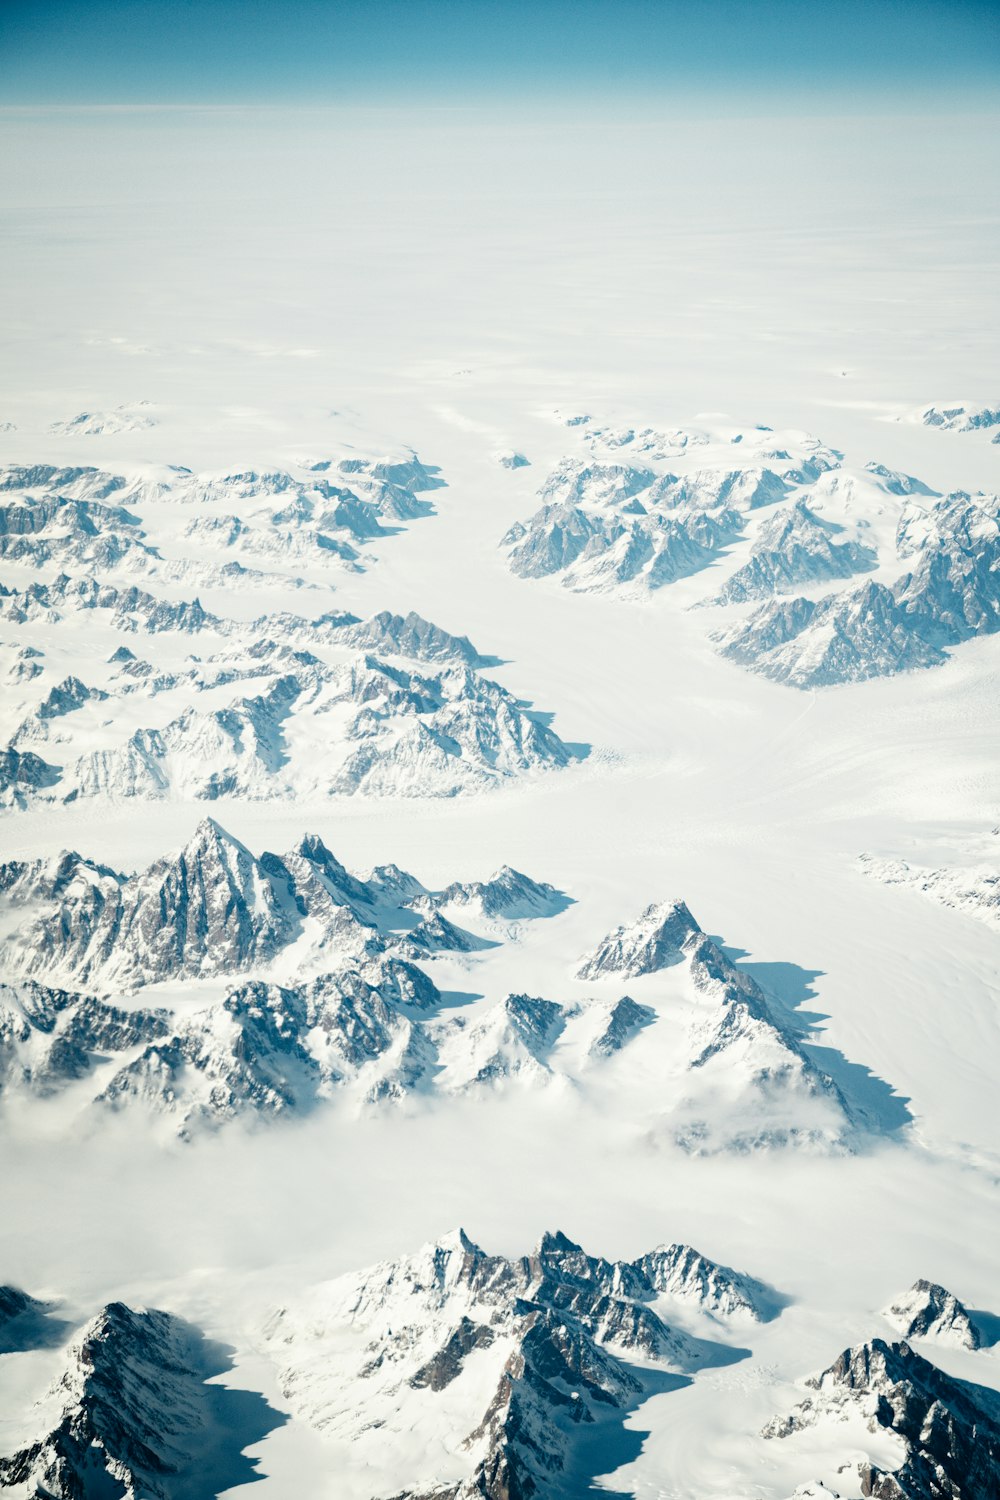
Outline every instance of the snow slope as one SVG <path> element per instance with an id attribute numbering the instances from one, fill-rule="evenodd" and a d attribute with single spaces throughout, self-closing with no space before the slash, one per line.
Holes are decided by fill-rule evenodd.
<path id="1" fill-rule="evenodd" d="M 990 914 L 997 817 L 997 445 L 966 416 L 994 409 L 997 302 L 990 123 L 938 116 L 734 121 L 615 115 L 595 99 L 590 117 L 316 113 L 4 117 L 5 388 L 0 429 L 0 690 L 3 694 L 0 1057 L 4 1135 L 0 1242 L 13 1348 L 0 1355 L 0 1454 L 42 1483 L 64 1433 L 81 1434 L 116 1485 L 175 1494 L 257 1493 L 262 1500 L 465 1492 L 528 1474 L 539 1491 L 719 1500 L 858 1495 L 894 1475 L 925 1500 L 929 1463 L 969 1470 L 968 1424 L 978 1422 L 988 1494 L 996 1390 L 997 936 Z M 88 1397 L 120 1375 L 139 1421 L 116 1437 Z M 492 1267 L 496 1289 L 433 1276 L 445 1257 Z M 762 1435 L 806 1399 L 817 1414 L 784 1437 Z M 231 1352 L 205 1364 L 194 1329 Z M 78 1352 L 98 1331 L 98 1382 Z M 98 1321 L 121 1306 L 121 1338 Z"/>

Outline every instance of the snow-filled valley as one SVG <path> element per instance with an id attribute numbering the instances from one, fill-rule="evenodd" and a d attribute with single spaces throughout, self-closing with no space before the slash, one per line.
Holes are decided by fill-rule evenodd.
<path id="1" fill-rule="evenodd" d="M 589 1494 L 656 1500 L 977 1500 L 1000 1492 L 1000 1289 L 997 1282 L 1000 567 L 996 215 L 965 212 L 992 163 L 969 123 L 807 122 L 797 144 L 774 121 L 743 122 L 756 151 L 730 158 L 735 122 L 663 123 L 624 165 L 612 131 L 527 122 L 500 151 L 478 119 L 457 157 L 440 120 L 236 123 L 206 123 L 209 154 L 189 170 L 183 121 L 144 120 L 130 146 L 98 119 L 52 147 L 53 125 L 6 121 L 20 169 L 0 168 L 22 235 L 5 244 L 8 286 L 32 277 L 38 306 L 10 312 L 0 426 L 0 1184 L 0 1493 L 172 1500 L 255 1493 L 263 1500 L 582 1500 Z M 94 171 L 94 203 L 56 212 L 81 161 Z M 670 196 L 649 189 L 657 140 L 673 154 Z M 338 207 L 311 199 L 321 170 Z M 913 154 L 937 170 L 912 187 Z M 826 196 L 802 163 L 828 171 Z"/>

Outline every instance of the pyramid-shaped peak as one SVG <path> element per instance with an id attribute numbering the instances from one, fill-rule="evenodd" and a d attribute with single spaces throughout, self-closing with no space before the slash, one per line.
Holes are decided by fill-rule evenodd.
<path id="1" fill-rule="evenodd" d="M 561 1231 L 547 1231 L 542 1234 L 538 1244 L 537 1252 L 538 1256 L 573 1254 L 582 1253 L 582 1247 L 570 1239 Z"/>
<path id="2" fill-rule="evenodd" d="M 197 825 L 180 852 L 185 853 L 211 847 L 225 846 L 250 855 L 246 846 L 212 817 L 205 817 Z"/>
<path id="3" fill-rule="evenodd" d="M 460 1225 L 443 1234 L 436 1243 L 435 1248 L 446 1251 L 457 1251 L 463 1253 L 479 1255 L 483 1253 L 480 1247 L 472 1240 Z"/>

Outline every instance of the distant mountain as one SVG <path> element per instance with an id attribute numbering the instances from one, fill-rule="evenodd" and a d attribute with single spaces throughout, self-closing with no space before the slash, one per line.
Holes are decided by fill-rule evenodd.
<path id="1" fill-rule="evenodd" d="M 147 401 L 137 401 L 108 411 L 82 412 L 72 417 L 58 420 L 49 425 L 52 433 L 64 436 L 111 436 L 148 429 L 157 424 L 151 404 Z"/>
<path id="2" fill-rule="evenodd" d="M 931 405 L 918 409 L 908 419 L 920 422 L 927 426 L 962 432 L 987 429 L 1000 425 L 1000 404 L 993 406 L 962 402 Z"/>
<path id="3" fill-rule="evenodd" d="M 911 864 L 902 860 L 885 860 L 867 854 L 860 857 L 859 868 L 863 874 L 887 885 L 899 885 L 919 892 L 937 903 L 963 912 L 995 927 L 1000 925 L 1000 870 L 987 866 L 968 868 L 933 868 Z"/>
<path id="4" fill-rule="evenodd" d="M 873 581 L 851 592 L 830 594 L 817 601 L 804 598 L 769 603 L 717 638 L 722 654 L 767 676 L 803 689 L 852 682 L 940 664 L 947 659 L 947 649 L 975 636 L 1000 630 L 1000 499 L 955 492 L 923 511 L 919 529 L 910 510 L 902 536 L 903 555 L 914 557 L 912 569 L 891 588 Z"/>
<path id="5" fill-rule="evenodd" d="M 790 507 L 774 512 L 756 535 L 749 560 L 730 577 L 714 602 L 737 603 L 785 592 L 798 585 L 844 578 L 874 568 L 878 562 L 875 550 L 851 540 L 835 541 L 841 528 L 815 515 L 801 499 Z"/>
<path id="6" fill-rule="evenodd" d="M 558 575 L 563 584 L 576 590 L 655 590 L 705 569 L 743 535 L 748 513 L 783 501 L 798 486 L 811 483 L 840 462 L 840 456 L 804 434 L 791 434 L 788 448 L 776 445 L 769 432 L 656 431 L 599 427 L 589 421 L 576 424 L 589 452 L 584 456 L 568 455 L 551 471 L 538 493 L 543 504 L 527 522 L 517 522 L 502 539 L 511 569 L 524 579 Z M 692 448 L 704 448 L 721 462 L 678 471 L 661 465 L 686 457 Z M 798 549 L 787 537 L 783 545 L 793 553 L 793 573 L 802 551 L 811 549 L 818 569 L 820 542 L 817 535 L 803 540 Z M 827 566 L 838 568 L 831 576 L 845 576 L 848 553 L 833 553 L 826 542 Z"/>
<path id="7" fill-rule="evenodd" d="M 67 801 L 90 797 L 158 799 L 176 795 L 203 800 L 236 795 L 262 800 L 303 795 L 449 796 L 570 764 L 578 755 L 519 700 L 475 669 L 485 660 L 467 638 L 453 635 L 411 611 L 406 617 L 385 611 L 364 622 L 349 613 L 327 613 L 311 621 L 294 615 L 260 616 L 249 624 L 208 614 L 199 603 L 164 602 L 142 591 L 60 576 L 51 585 L 30 585 L 23 593 L 0 596 L 0 617 L 22 624 L 35 619 L 58 620 L 78 610 L 107 610 L 116 629 L 212 634 L 234 642 L 228 654 L 192 657 L 184 672 L 160 673 L 137 657 L 113 658 L 118 669 L 107 686 L 118 694 L 168 692 L 187 684 L 194 691 L 262 678 L 262 691 L 207 710 L 191 705 L 166 722 L 149 722 L 116 743 L 105 728 L 97 738 L 113 741 L 94 749 L 94 734 L 82 736 L 88 748 L 74 755 L 72 733 L 53 733 L 50 722 L 89 701 L 106 701 L 110 693 L 69 677 L 24 719 L 8 748 L 24 752 L 55 740 L 71 749 L 53 751 L 44 765 L 10 760 L 0 791 L 8 805 L 22 806 L 32 798 Z M 328 666 L 314 652 L 294 649 L 305 643 L 352 653 Z M 379 642 L 385 657 L 367 654 L 366 645 Z M 116 719 L 110 706 L 106 724 L 113 729 Z"/>
<path id="8" fill-rule="evenodd" d="M 152 578 L 211 586 L 230 574 L 258 582 L 266 576 L 242 564 L 265 559 L 282 574 L 305 567 L 357 572 L 374 560 L 357 550 L 434 511 L 422 494 L 443 485 L 437 470 L 414 457 L 401 461 L 331 460 L 287 470 L 198 474 L 182 467 L 118 474 L 87 467 L 12 464 L 0 470 L 0 558 L 38 568 L 48 565 L 105 572 L 141 572 Z M 148 402 L 106 413 L 83 413 L 70 421 L 53 424 L 53 433 L 108 436 L 155 425 Z M 171 541 L 166 555 L 149 542 L 143 514 L 148 502 L 168 500 L 178 506 L 197 505 L 199 514 L 186 524 L 181 540 L 186 556 L 172 556 L 176 543 Z M 99 503 L 110 496 L 118 503 L 111 506 Z"/>

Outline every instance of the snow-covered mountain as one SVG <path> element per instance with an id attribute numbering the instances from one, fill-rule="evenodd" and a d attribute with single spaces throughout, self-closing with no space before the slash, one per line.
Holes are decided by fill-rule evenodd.
<path id="1" fill-rule="evenodd" d="M 654 972 L 680 960 L 687 940 L 701 931 L 683 900 L 650 905 L 638 920 L 630 924 L 620 926 L 607 935 L 595 951 L 584 962 L 577 973 L 581 979 L 597 979 L 610 974 L 635 977 Z"/>
<path id="2" fill-rule="evenodd" d="M 420 947 L 421 923 L 413 904 L 433 895 L 405 872 L 376 870 L 368 882 L 351 875 L 316 836 L 306 836 L 284 857 L 264 852 L 259 858 L 212 819 L 204 819 L 182 848 L 157 860 L 145 871 L 129 876 L 69 853 L 48 861 L 12 861 L 0 866 L 0 902 L 16 916 L 25 913 L 3 944 L 5 962 L 22 976 L 51 975 L 75 984 L 99 984 L 105 991 L 169 980 L 261 971 L 292 947 L 303 962 L 316 953 L 354 959 L 396 948 Z M 470 935 L 441 921 L 436 946 L 448 946 L 449 935 L 464 948 Z M 529 915 L 550 915 L 551 906 L 536 908 Z"/>
<path id="3" fill-rule="evenodd" d="M 788 1439 L 810 1464 L 806 1433 L 822 1426 L 828 1439 L 838 1423 L 853 1424 L 844 1449 L 855 1449 L 857 1428 L 866 1427 L 875 1440 L 892 1439 L 898 1458 L 842 1463 L 838 1472 L 850 1472 L 862 1495 L 885 1500 L 937 1500 L 949 1496 L 988 1497 L 1000 1487 L 1000 1398 L 996 1391 L 955 1379 L 911 1349 L 906 1342 L 890 1343 L 878 1338 L 845 1350 L 827 1370 L 806 1382 L 812 1393 L 785 1418 L 777 1418 L 764 1429 L 767 1437 Z"/>
<path id="4" fill-rule="evenodd" d="M 25 977 L 4 994 L 1 1062 L 8 1096 L 48 1097 L 79 1081 L 76 1099 L 120 1112 L 138 1107 L 184 1137 L 245 1117 L 300 1116 L 335 1096 L 357 1107 L 405 1098 L 525 1094 L 564 1090 L 600 1109 L 609 1089 L 625 1089 L 633 1129 L 657 1131 L 692 1155 L 794 1148 L 823 1152 L 853 1150 L 886 1127 L 865 1102 L 846 1094 L 814 1052 L 814 1037 L 704 934 L 682 901 L 649 909 L 640 922 L 611 935 L 581 972 L 599 991 L 567 1002 L 519 992 L 448 1006 L 424 966 L 449 953 L 469 964 L 497 941 L 517 937 L 521 921 L 555 916 L 568 904 L 558 891 L 506 869 L 489 882 L 455 883 L 435 893 L 395 866 L 379 867 L 366 878 L 351 875 L 315 836 L 304 839 L 286 855 L 256 855 L 207 819 L 184 848 L 130 877 L 67 853 L 56 860 L 0 865 L 0 911 L 9 930 L 1 951 L 9 972 Z M 241 982 L 200 1007 L 123 1009 L 99 997 L 151 984 L 230 977 Z M 622 975 L 654 978 L 664 970 L 671 975 L 671 996 L 654 1004 L 601 990 Z M 444 917 L 446 910 L 472 924 L 472 931 Z"/>
<path id="5" fill-rule="evenodd" d="M 167 1034 L 170 1025 L 167 1011 L 155 1008 L 119 1007 L 90 995 L 55 989 L 30 980 L 0 987 L 0 1090 L 9 1102 L 10 1096 L 28 1093 L 38 1098 L 49 1098 L 94 1073 L 99 1058 L 125 1051 Z"/>
<path id="6" fill-rule="evenodd" d="M 989 866 L 962 868 L 933 868 L 912 864 L 903 860 L 882 859 L 866 853 L 859 858 L 859 868 L 863 874 L 886 885 L 899 886 L 917 891 L 937 903 L 963 912 L 995 927 L 1000 925 L 1000 872 Z"/>
<path id="7" fill-rule="evenodd" d="M 291 614 L 260 616 L 249 625 L 207 613 L 200 605 L 159 600 L 142 591 L 60 576 L 52 585 L 35 585 L 2 601 L 7 619 L 60 621 L 79 610 L 107 610 L 115 630 L 175 631 L 232 642 L 227 651 L 189 658 L 184 672 L 163 673 L 119 647 L 109 659 L 118 669 L 100 689 L 70 676 L 39 701 L 35 688 L 21 701 L 34 704 L 13 735 L 11 751 L 54 744 L 44 766 L 11 762 L 4 779 L 7 805 L 20 806 L 33 794 L 45 800 L 188 797 L 203 800 L 237 794 L 259 800 L 300 796 L 365 795 L 448 796 L 569 764 L 577 755 L 515 695 L 477 670 L 485 660 L 466 637 L 453 635 L 412 611 L 403 617 L 385 610 L 364 621 L 349 612 L 327 613 L 311 621 Z M 50 722 L 88 704 L 138 692 L 187 705 L 174 716 L 151 710 L 150 718 L 123 737 L 111 705 L 100 715 L 80 716 L 54 731 Z M 225 706 L 201 709 L 191 696 L 232 683 L 235 694 Z M 307 642 L 340 658 L 327 663 L 295 645 Z M 237 694 L 239 684 L 256 678 L 260 690 L 251 697 Z"/>
<path id="8" fill-rule="evenodd" d="M 783 1007 L 772 1001 L 748 971 L 731 960 L 720 946 L 703 932 L 683 900 L 651 905 L 636 922 L 616 928 L 583 963 L 578 977 L 591 981 L 671 973 L 673 999 L 666 1011 L 676 1024 L 685 1013 L 687 1019 L 662 1061 L 661 1096 L 664 1126 L 683 1149 L 700 1154 L 723 1150 L 741 1151 L 792 1145 L 817 1150 L 850 1149 L 852 1141 L 881 1128 L 860 1099 L 851 1100 L 811 1052 L 812 1038 Z M 642 1038 L 631 1046 L 651 1047 L 653 1034 L 642 1033 Z"/>
<path id="9" fill-rule="evenodd" d="M 121 1302 L 112 1302 L 89 1323 L 67 1353 L 65 1371 L 36 1409 L 39 1434 L 11 1455 L 0 1458 L 0 1489 L 64 1500 L 89 1500 L 107 1496 L 133 1500 L 175 1500 L 254 1479 L 256 1463 L 242 1456 L 241 1450 L 282 1421 L 261 1399 L 242 1392 L 242 1402 L 208 1381 L 229 1365 L 193 1326 L 161 1310 L 135 1311 Z"/>
<path id="10" fill-rule="evenodd" d="M 954 493 L 925 508 L 912 501 L 902 514 L 898 538 L 902 556 L 912 559 L 911 568 L 891 588 L 875 580 L 850 591 L 828 594 L 818 600 L 803 597 L 768 603 L 718 637 L 722 654 L 769 677 L 803 689 L 856 681 L 939 664 L 947 659 L 947 649 L 975 636 L 1000 630 L 1000 502 L 996 496 Z"/>
<path id="11" fill-rule="evenodd" d="M 422 972 L 398 960 L 364 967 L 371 981 L 355 968 L 323 976 L 294 989 L 254 980 L 232 991 L 223 1002 L 176 1023 L 170 1033 L 149 1042 L 117 1070 L 95 1099 L 97 1105 L 134 1114 L 137 1105 L 185 1139 L 235 1120 L 305 1114 L 340 1088 L 349 1087 L 356 1101 L 371 1102 L 400 1097 L 421 1084 L 434 1065 L 434 1052 L 422 1030 L 406 1012 L 440 1000 L 433 983 Z"/>
<path id="12" fill-rule="evenodd" d="M 938 1340 L 969 1349 L 979 1349 L 982 1343 L 980 1331 L 961 1302 L 944 1287 L 921 1278 L 911 1288 L 897 1296 L 885 1310 L 884 1317 L 894 1325 L 906 1340 L 919 1339 Z"/>
<path id="13" fill-rule="evenodd" d="M 518 522 L 503 537 L 511 569 L 523 579 L 559 575 L 561 583 L 576 590 L 655 590 L 703 570 L 743 535 L 748 514 L 784 500 L 798 485 L 808 483 L 840 462 L 840 456 L 804 434 L 787 434 L 788 446 L 779 446 L 766 428 L 747 434 L 733 430 L 659 433 L 651 429 L 608 430 L 589 423 L 576 424 L 587 455 L 568 455 L 551 472 L 538 493 L 543 504 L 526 523 Z M 687 454 L 688 448 L 703 448 L 720 462 L 677 472 L 663 465 Z"/>
<path id="14" fill-rule="evenodd" d="M 758 1284 L 677 1244 L 626 1263 L 591 1256 L 561 1233 L 545 1234 L 532 1254 L 513 1259 L 485 1253 L 460 1229 L 404 1260 L 389 1261 L 318 1287 L 273 1315 L 266 1327 L 284 1394 L 296 1415 L 316 1426 L 335 1447 L 349 1443 L 353 1459 L 370 1465 L 375 1494 L 404 1485 L 406 1496 L 576 1496 L 593 1471 L 582 1472 L 594 1428 L 617 1429 L 626 1413 L 655 1390 L 685 1385 L 701 1371 L 741 1357 L 730 1343 L 726 1320 L 759 1315 L 744 1293 Z M 671 1309 L 684 1304 L 716 1320 L 716 1338 L 694 1338 L 670 1323 Z M 677 1266 L 690 1267 L 693 1274 L 677 1276 Z"/>
<path id="15" fill-rule="evenodd" d="M 1000 425 L 1000 405 L 985 405 L 962 401 L 931 404 L 917 409 L 906 420 L 919 422 L 926 426 L 948 430 L 966 432 L 992 428 Z"/>
<path id="16" fill-rule="evenodd" d="M 70 437 L 105 437 L 145 430 L 156 425 L 153 406 L 147 401 L 136 401 L 107 411 L 83 412 L 51 423 L 49 430 L 54 434 Z"/>
<path id="17" fill-rule="evenodd" d="M 872 569 L 876 565 L 877 555 L 873 549 L 848 538 L 837 540 L 840 527 L 817 516 L 802 499 L 792 506 L 775 511 L 756 534 L 748 561 L 732 574 L 718 596 L 718 603 L 738 603 L 786 592 L 798 585 L 841 579 Z"/>

